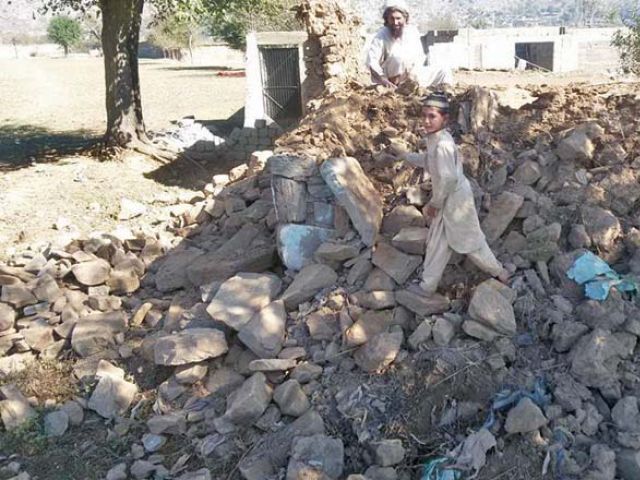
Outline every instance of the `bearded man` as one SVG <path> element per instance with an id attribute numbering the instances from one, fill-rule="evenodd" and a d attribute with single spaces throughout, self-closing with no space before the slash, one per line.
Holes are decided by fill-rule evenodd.
<path id="1" fill-rule="evenodd" d="M 426 58 L 423 50 L 419 32 L 416 27 L 409 23 L 409 13 L 404 0 L 387 0 L 383 12 L 384 27 L 379 30 L 372 40 L 367 54 L 366 65 L 370 70 L 373 83 L 395 88 L 407 79 L 415 80 L 420 86 L 452 85 L 453 81 L 451 70 L 424 65 Z"/>

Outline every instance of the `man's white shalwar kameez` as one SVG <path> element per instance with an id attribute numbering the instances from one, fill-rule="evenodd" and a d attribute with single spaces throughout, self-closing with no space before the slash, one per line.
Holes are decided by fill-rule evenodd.
<path id="1" fill-rule="evenodd" d="M 400 76 L 401 82 L 408 78 L 417 82 L 422 87 L 444 84 L 453 84 L 452 71 L 432 66 L 424 66 L 426 59 L 418 30 L 412 25 L 406 25 L 401 36 L 397 38 L 393 37 L 389 28 L 385 26 L 379 30 L 372 40 L 366 58 L 366 66 L 379 75 L 388 79 Z"/>
<path id="2" fill-rule="evenodd" d="M 427 152 L 420 154 L 409 154 L 406 160 L 419 167 L 424 168 L 431 178 L 432 186 L 432 198 L 428 204 L 438 210 L 436 217 L 432 220 L 427 238 L 424 265 L 422 288 L 426 293 L 434 293 L 453 251 L 467 255 L 480 268 L 493 276 L 498 276 L 502 271 L 502 266 L 492 252 L 480 227 L 471 186 L 463 171 L 463 165 L 454 141 L 449 132 L 443 129 L 426 137 Z"/>

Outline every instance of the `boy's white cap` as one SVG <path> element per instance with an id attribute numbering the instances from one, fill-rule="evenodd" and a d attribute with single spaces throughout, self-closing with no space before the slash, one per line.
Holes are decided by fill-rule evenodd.
<path id="1" fill-rule="evenodd" d="M 387 10 L 389 8 L 396 8 L 405 12 L 408 12 L 408 6 L 405 1 L 406 0 L 385 0 L 383 8 L 383 12 Z"/>

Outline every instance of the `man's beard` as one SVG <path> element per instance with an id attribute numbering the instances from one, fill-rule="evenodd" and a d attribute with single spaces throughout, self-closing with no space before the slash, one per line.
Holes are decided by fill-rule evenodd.
<path id="1" fill-rule="evenodd" d="M 401 37 L 403 32 L 404 27 L 403 25 L 401 26 L 388 26 L 392 36 L 396 38 L 397 38 Z"/>

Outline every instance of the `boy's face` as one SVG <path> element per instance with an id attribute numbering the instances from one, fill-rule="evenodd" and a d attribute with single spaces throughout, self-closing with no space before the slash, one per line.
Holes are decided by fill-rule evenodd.
<path id="1" fill-rule="evenodd" d="M 429 106 L 422 108 L 423 124 L 424 130 L 427 134 L 434 133 L 442 129 L 446 126 L 448 119 L 448 115 L 441 112 L 438 108 Z"/>

